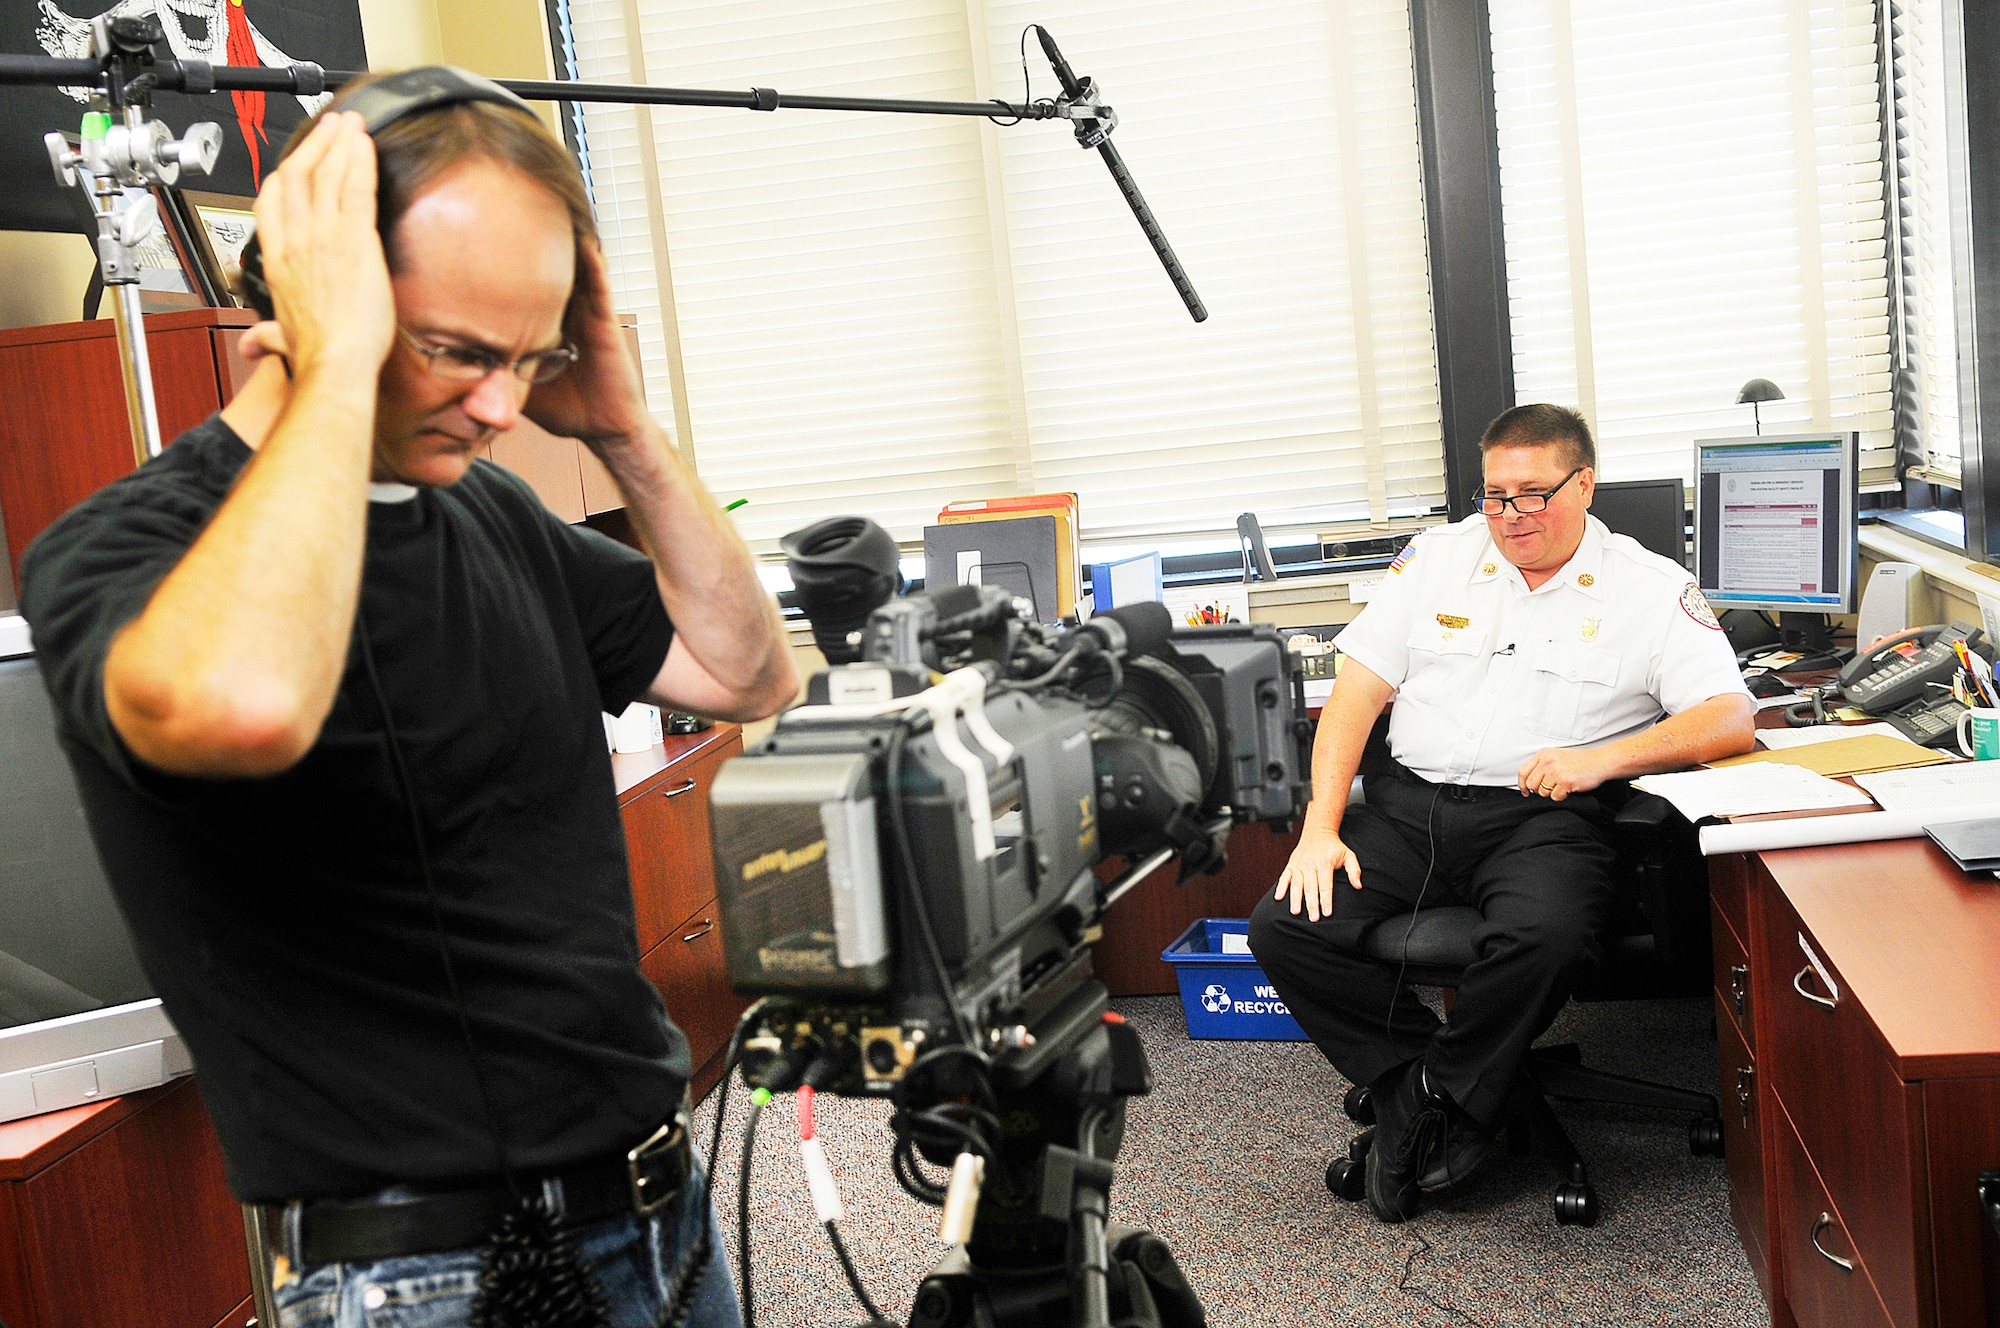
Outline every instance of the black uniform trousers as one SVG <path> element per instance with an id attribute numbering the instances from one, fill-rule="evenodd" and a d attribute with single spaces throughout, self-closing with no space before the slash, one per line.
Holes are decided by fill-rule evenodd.
<path id="1" fill-rule="evenodd" d="M 1437 785 L 1400 769 L 1364 778 L 1365 804 L 1347 808 L 1340 834 L 1359 859 L 1364 887 L 1356 891 L 1339 872 L 1332 914 L 1313 922 L 1267 891 L 1249 921 L 1249 943 L 1265 974 L 1304 1030 L 1342 1076 L 1364 1086 L 1398 1064 L 1422 1056 L 1433 1083 L 1481 1123 L 1496 1122 L 1529 1047 L 1551 1024 L 1577 984 L 1594 970 L 1601 956 L 1601 934 L 1612 914 L 1615 861 L 1610 820 L 1630 788 L 1619 783 L 1557 802 L 1508 787 Z M 1462 973 L 1448 1018 L 1441 1021 L 1401 979 L 1395 967 L 1357 953 L 1372 928 L 1408 930 L 1416 908 L 1474 905 L 1484 918 L 1474 935 L 1478 959 Z"/>

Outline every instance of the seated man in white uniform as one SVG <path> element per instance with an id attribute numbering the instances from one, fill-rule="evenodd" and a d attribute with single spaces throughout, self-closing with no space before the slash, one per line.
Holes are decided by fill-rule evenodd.
<path id="1" fill-rule="evenodd" d="M 1689 573 L 1590 517 L 1596 450 L 1583 416 L 1565 407 L 1529 404 L 1502 413 L 1482 438 L 1483 481 L 1473 517 L 1423 534 L 1397 558 L 1376 597 L 1337 640 L 1345 659 L 1319 727 L 1313 762 L 1314 793 L 1298 849 L 1250 922 L 1250 943 L 1266 974 L 1313 1041 L 1348 1080 L 1370 1086 L 1378 1125 L 1366 1168 L 1366 1197 L 1377 1218 L 1392 1223 L 1416 1214 L 1424 1191 L 1450 1188 L 1482 1160 L 1526 1053 L 1598 960 L 1613 893 L 1612 819 L 1631 778 L 1750 750 L 1754 707 L 1723 634 Z M 1361 939 L 1374 925 L 1406 925 L 1416 908 L 1472 904 L 1484 919 L 1448 1019 L 1441 1020 L 1388 969 L 1356 953 Z M 1346 805 L 1370 730 L 1390 698 L 1392 771 L 1365 777 L 1365 805 Z"/>

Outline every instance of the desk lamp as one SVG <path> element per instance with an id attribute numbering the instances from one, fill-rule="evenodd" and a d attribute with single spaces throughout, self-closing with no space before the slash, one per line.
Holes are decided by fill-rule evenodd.
<path id="1" fill-rule="evenodd" d="M 1737 399 L 1738 404 L 1752 404 L 1755 433 L 1761 437 L 1760 403 L 1784 399 L 1784 394 L 1776 384 L 1766 378 L 1753 378 L 1744 384 Z"/>

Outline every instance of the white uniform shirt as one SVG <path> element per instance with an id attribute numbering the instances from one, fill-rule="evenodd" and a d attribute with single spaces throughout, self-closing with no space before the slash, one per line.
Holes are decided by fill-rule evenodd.
<path id="1" fill-rule="evenodd" d="M 1338 636 L 1336 646 L 1397 689 L 1387 737 L 1394 758 L 1417 775 L 1436 783 L 1512 786 L 1523 763 L 1539 748 L 1596 746 L 1627 736 L 1717 695 L 1748 695 L 1732 652 L 1696 584 L 1684 569 L 1588 517 L 1579 549 L 1560 571 L 1534 591 L 1494 545 L 1485 518 L 1477 515 L 1421 535 L 1397 558 L 1373 600 Z"/>

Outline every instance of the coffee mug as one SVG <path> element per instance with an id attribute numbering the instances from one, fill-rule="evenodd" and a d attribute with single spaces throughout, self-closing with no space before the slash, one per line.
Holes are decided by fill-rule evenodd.
<path id="1" fill-rule="evenodd" d="M 1957 728 L 1957 741 L 1962 753 L 1976 760 L 2000 759 L 2000 708 L 1976 707 L 1969 709 L 1959 717 Z"/>

